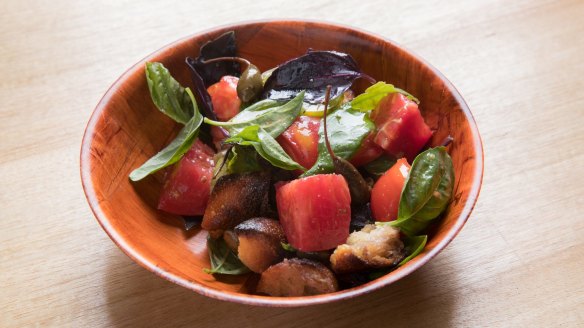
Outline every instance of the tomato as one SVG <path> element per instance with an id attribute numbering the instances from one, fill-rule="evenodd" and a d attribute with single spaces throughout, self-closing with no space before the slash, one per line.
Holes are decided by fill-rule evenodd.
<path id="1" fill-rule="evenodd" d="M 305 116 L 300 116 L 276 139 L 287 154 L 295 161 L 306 168 L 312 167 L 316 162 L 318 155 L 318 146 L 319 136 L 318 132 L 321 120 L 320 118 Z"/>
<path id="2" fill-rule="evenodd" d="M 214 163 L 213 159 L 214 153 L 212 149 L 199 140 L 196 140 L 193 145 L 178 163 L 175 164 L 163 187 L 161 195 L 159 199 L 158 208 L 166 212 L 181 215 L 203 215 L 210 195 L 210 185 Z"/>
<path id="3" fill-rule="evenodd" d="M 236 77 L 226 75 L 221 78 L 220 81 L 210 86 L 207 90 L 210 95 L 214 111 L 219 121 L 227 121 L 240 112 L 241 101 L 238 97 L 236 88 L 239 79 Z"/>
<path id="4" fill-rule="evenodd" d="M 432 136 L 432 131 L 425 123 L 416 103 L 408 99 L 400 93 L 396 93 L 383 98 L 371 115 L 377 129 L 377 133 L 374 138 L 373 141 L 388 153 L 398 158 L 405 157 L 411 162 Z"/>
<path id="5" fill-rule="evenodd" d="M 410 166 L 405 158 L 401 158 L 387 171 L 377 180 L 372 189 L 371 194 L 371 202 L 370 202 L 372 214 L 376 221 L 391 221 L 397 218 L 400 199 L 404 183 L 408 175 L 410 168 Z"/>
<path id="6" fill-rule="evenodd" d="M 306 252 L 328 250 L 346 242 L 349 234 L 349 226 L 351 218 L 351 200 L 348 186 L 346 181 L 341 175 L 333 174 L 322 174 L 307 177 L 276 186 L 276 200 L 280 222 L 289 243 L 295 248 Z"/>
<path id="7" fill-rule="evenodd" d="M 223 149 L 222 148 L 223 144 L 223 142 L 227 137 L 227 135 L 221 127 L 215 126 L 210 126 L 210 132 L 212 139 L 213 144 L 217 150 Z"/>
<path id="8" fill-rule="evenodd" d="M 371 133 L 364 139 L 360 147 L 350 159 L 350 162 L 355 166 L 361 166 L 366 164 L 376 159 L 383 153 L 383 149 L 376 144 L 375 144 L 373 140 L 375 136 L 375 133 Z"/>

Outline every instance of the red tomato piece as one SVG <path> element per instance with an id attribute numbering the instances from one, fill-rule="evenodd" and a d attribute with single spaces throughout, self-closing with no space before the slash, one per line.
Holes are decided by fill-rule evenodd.
<path id="1" fill-rule="evenodd" d="M 378 131 L 373 141 L 388 153 L 396 157 L 406 157 L 411 162 L 432 136 L 432 131 L 425 123 L 416 103 L 408 99 L 400 93 L 396 93 L 383 98 L 371 115 Z"/>
<path id="2" fill-rule="evenodd" d="M 391 221 L 397 218 L 400 199 L 403 186 L 410 170 L 410 166 L 405 158 L 401 158 L 387 171 L 377 180 L 372 189 L 371 194 L 371 202 L 370 202 L 372 214 L 376 221 Z"/>
<path id="3" fill-rule="evenodd" d="M 227 138 L 227 134 L 223 132 L 222 128 L 217 126 L 210 126 L 210 132 L 212 139 L 213 144 L 217 150 L 218 150 L 222 149 L 223 141 Z"/>
<path id="4" fill-rule="evenodd" d="M 318 132 L 321 120 L 320 118 L 305 116 L 300 116 L 276 139 L 287 154 L 295 161 L 306 168 L 312 167 L 316 162 L 318 155 L 318 145 L 319 137 Z"/>
<path id="5" fill-rule="evenodd" d="M 220 81 L 210 86 L 207 90 L 210 95 L 214 111 L 220 121 L 227 121 L 240 112 L 241 101 L 238 97 L 236 88 L 238 83 L 238 78 L 236 77 L 226 75 L 221 78 Z"/>
<path id="6" fill-rule="evenodd" d="M 210 185 L 214 163 L 213 157 L 214 153 L 212 149 L 199 140 L 196 140 L 193 145 L 178 163 L 175 164 L 171 173 L 164 184 L 158 205 L 158 209 L 171 213 L 181 215 L 203 215 L 210 195 Z"/>
<path id="7" fill-rule="evenodd" d="M 333 174 L 322 174 L 295 180 L 288 183 L 276 186 L 276 199 L 280 222 L 282 226 L 288 241 L 295 248 L 306 252 L 328 250 L 346 242 L 349 234 L 349 226 L 351 218 L 350 195 L 347 183 L 341 175 Z"/>
<path id="8" fill-rule="evenodd" d="M 350 161 L 354 166 L 361 166 L 366 164 L 378 158 L 383 153 L 383 149 L 376 144 L 375 144 L 373 140 L 375 136 L 375 133 L 370 133 L 364 140 L 359 148 L 351 158 Z"/>

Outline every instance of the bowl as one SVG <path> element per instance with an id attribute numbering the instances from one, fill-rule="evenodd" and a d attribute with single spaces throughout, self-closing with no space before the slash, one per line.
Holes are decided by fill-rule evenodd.
<path id="1" fill-rule="evenodd" d="M 321 22 L 280 20 L 249 22 L 215 28 L 189 36 L 163 47 L 129 69 L 110 87 L 93 112 L 86 129 L 81 148 L 81 178 L 87 200 L 97 220 L 108 235 L 129 257 L 148 270 L 172 282 L 209 297 L 247 304 L 269 306 L 303 306 L 342 300 L 360 295 L 393 283 L 412 273 L 438 254 L 459 232 L 469 217 L 478 196 L 482 181 L 483 157 L 481 139 L 470 110 L 457 90 L 439 71 L 411 52 L 389 40 L 354 28 Z M 415 95 L 421 102 L 420 108 L 428 125 L 435 131 L 431 143 L 437 144 L 449 135 L 455 138 L 449 149 L 454 165 L 456 180 L 453 199 L 430 238 L 423 252 L 405 265 L 382 277 L 363 285 L 333 293 L 306 297 L 272 297 L 247 294 L 254 282 L 253 275 L 217 277 L 204 273 L 202 269 L 209 267 L 205 231 L 200 229 L 184 230 L 181 217 L 157 211 L 156 204 L 162 180 L 160 175 L 151 176 L 137 183 L 131 183 L 127 174 L 165 146 L 176 134 L 178 126 L 155 108 L 150 97 L 144 73 L 144 63 L 148 61 L 162 62 L 182 85 L 191 86 L 190 75 L 184 62 L 186 56 L 196 57 L 202 44 L 230 30 L 235 31 L 239 54 L 265 70 L 294 57 L 304 54 L 308 48 L 341 51 L 350 54 L 365 72 L 378 80 L 386 81 Z"/>

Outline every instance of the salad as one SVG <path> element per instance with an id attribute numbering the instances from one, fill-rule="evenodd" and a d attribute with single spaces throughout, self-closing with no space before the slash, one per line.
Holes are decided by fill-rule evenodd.
<path id="1" fill-rule="evenodd" d="M 431 148 L 427 145 L 433 133 L 418 109 L 419 101 L 409 93 L 383 81 L 376 81 L 360 69 L 351 56 L 341 52 L 308 50 L 306 54 L 289 60 L 264 72 L 246 59 L 237 56 L 235 32 L 228 32 L 202 46 L 196 58 L 186 57 L 186 68 L 191 72 L 193 89 L 181 85 L 161 63 L 151 62 L 145 64 L 146 77 L 152 100 L 158 109 L 182 126 L 175 139 L 157 154 L 130 173 L 130 179 L 136 182 L 162 169 L 165 178 L 158 204 L 159 210 L 183 216 L 187 229 L 199 224 L 208 234 L 207 245 L 211 266 L 204 271 L 214 275 L 259 274 L 256 293 L 274 296 L 301 296 L 328 293 L 362 284 L 387 273 L 408 262 L 422 251 L 433 226 L 447 206 L 453 193 L 454 171 L 447 147 L 452 140 L 448 139 L 440 146 Z M 372 84 L 362 93 L 356 95 L 352 87 L 356 79 L 363 79 Z"/>

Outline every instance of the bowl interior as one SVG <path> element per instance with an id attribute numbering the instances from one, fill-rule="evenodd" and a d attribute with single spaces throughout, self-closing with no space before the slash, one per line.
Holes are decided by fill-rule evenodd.
<path id="1" fill-rule="evenodd" d="M 430 259 L 452 239 L 461 228 L 470 213 L 478 195 L 482 177 L 482 149 L 479 135 L 467 106 L 452 85 L 433 68 L 405 50 L 384 39 L 345 27 L 313 22 L 280 21 L 276 22 L 257 22 L 219 28 L 182 39 L 158 51 L 126 72 L 108 91 L 95 110 L 86 130 L 81 153 L 81 171 L 84 188 L 91 207 L 103 228 L 123 251 L 143 266 L 167 279 L 208 296 L 245 303 L 267 305 L 304 305 L 324 302 L 354 296 L 393 282 L 410 273 Z M 180 217 L 157 211 L 156 204 L 162 180 L 161 173 L 132 184 L 127 177 L 129 173 L 166 145 L 175 135 L 177 126 L 157 110 L 151 101 L 144 73 L 144 61 L 161 61 L 184 86 L 191 86 L 190 76 L 184 61 L 186 56 L 196 57 L 200 46 L 205 42 L 229 30 L 234 30 L 240 55 L 254 63 L 263 71 L 286 60 L 303 54 L 310 48 L 321 50 L 336 50 L 349 53 L 366 73 L 379 80 L 386 81 L 406 90 L 421 100 L 420 108 L 427 123 L 435 131 L 431 144 L 437 144 L 450 134 L 454 139 L 450 151 L 456 174 L 454 198 L 430 239 L 424 252 L 406 265 L 381 278 L 360 287 L 320 296 L 292 298 L 274 298 L 246 294 L 254 281 L 247 276 L 214 277 L 203 272 L 210 265 L 205 244 L 206 232 L 198 229 L 184 232 Z M 356 88 L 362 88 L 364 84 L 359 83 Z"/>

